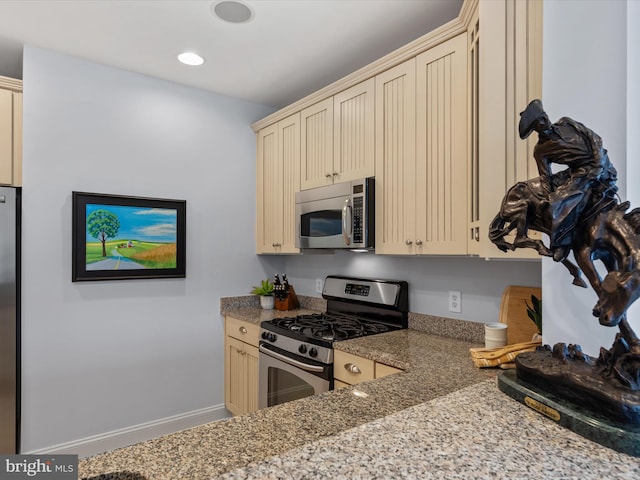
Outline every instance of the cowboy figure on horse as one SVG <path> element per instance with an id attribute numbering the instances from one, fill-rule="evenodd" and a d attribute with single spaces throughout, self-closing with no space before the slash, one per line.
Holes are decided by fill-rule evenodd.
<path id="1" fill-rule="evenodd" d="M 617 172 L 609 160 L 606 149 L 602 147 L 602 139 L 594 132 L 579 122 L 567 117 L 563 117 L 555 123 L 551 123 L 540 100 L 533 100 L 521 114 L 519 125 L 519 134 L 522 139 L 527 138 L 533 131 L 537 131 L 539 139 L 533 151 L 540 177 L 542 189 L 547 193 L 551 217 L 550 247 L 555 261 L 559 262 L 564 261 L 572 248 L 574 231 L 585 208 L 596 194 L 611 196 L 617 191 L 616 182 Z M 551 164 L 567 165 L 566 173 L 554 176 L 551 170 Z"/>

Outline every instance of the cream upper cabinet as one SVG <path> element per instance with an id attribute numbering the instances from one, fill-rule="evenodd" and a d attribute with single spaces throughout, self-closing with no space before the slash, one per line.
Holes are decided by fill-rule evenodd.
<path id="1" fill-rule="evenodd" d="M 22 181 L 22 82 L 5 77 L 0 77 L 0 184 L 7 185 L 21 186 Z"/>
<path id="2" fill-rule="evenodd" d="M 295 192 L 299 191 L 300 165 L 300 114 L 295 114 L 259 131 L 257 137 L 258 144 L 257 163 L 257 204 L 256 249 L 257 253 L 295 253 L 299 251 L 295 246 Z"/>
<path id="3" fill-rule="evenodd" d="M 413 241 L 407 242 L 408 239 L 414 239 L 416 234 L 416 133 L 416 60 L 411 59 L 377 76 L 375 80 L 376 106 L 375 150 L 376 188 L 376 254 L 407 254 L 414 253 L 416 247 Z"/>
<path id="4" fill-rule="evenodd" d="M 416 137 L 416 179 L 417 209 L 415 242 L 421 253 L 438 254 L 467 254 L 467 248 L 467 47 L 466 34 L 461 34 L 419 55 L 416 62 L 417 106 Z"/>
<path id="5" fill-rule="evenodd" d="M 375 101 L 374 92 L 375 80 L 371 78 L 334 96 L 334 150 L 332 175 L 334 182 L 349 181 L 374 176 L 375 169 L 374 154 L 374 109 Z"/>
<path id="6" fill-rule="evenodd" d="M 301 189 L 304 190 L 334 183 L 374 176 L 374 79 L 369 79 L 305 109 L 301 113 Z"/>
<path id="7" fill-rule="evenodd" d="M 543 2 L 536 0 L 524 0 L 516 2 L 508 0 L 496 0 L 489 2 L 479 2 L 477 12 L 469 26 L 469 43 L 471 67 L 469 73 L 470 95 L 470 186 L 468 239 L 470 238 L 470 252 L 488 258 L 540 258 L 534 249 L 519 249 L 514 252 L 501 253 L 488 239 L 488 228 L 493 218 L 497 214 L 506 191 L 517 182 L 538 176 L 533 150 L 538 135 L 532 135 L 526 140 L 520 139 L 518 133 L 520 114 L 530 101 L 542 96 L 542 14 Z"/>
<path id="8" fill-rule="evenodd" d="M 333 123 L 334 119 L 333 106 L 333 98 L 329 98 L 303 110 L 300 114 L 301 128 L 301 143 L 300 188 L 304 190 L 333 183 Z"/>
<path id="9" fill-rule="evenodd" d="M 466 34 L 461 34 L 376 77 L 376 253 L 391 254 L 466 254 L 467 208 L 467 116 L 467 50 Z"/>

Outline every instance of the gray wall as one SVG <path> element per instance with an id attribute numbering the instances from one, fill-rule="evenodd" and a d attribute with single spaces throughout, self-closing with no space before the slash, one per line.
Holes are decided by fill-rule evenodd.
<path id="1" fill-rule="evenodd" d="M 24 53 L 23 400 L 22 452 L 31 451 L 202 409 L 219 413 L 223 404 L 223 324 L 219 312 L 219 297 L 247 293 L 254 280 L 281 268 L 281 260 L 254 256 L 255 178 L 255 139 L 250 123 L 272 112 L 265 107 L 103 66 L 27 46 Z M 71 191 L 187 199 L 187 279 L 71 283 Z"/>
<path id="2" fill-rule="evenodd" d="M 330 255 L 314 254 L 288 257 L 286 261 L 286 270 L 298 293 L 315 295 L 315 279 L 331 274 L 343 274 L 347 275 L 408 280 L 410 290 L 410 311 L 486 323 L 497 322 L 499 318 L 500 300 L 506 286 L 510 285 L 533 286 L 539 287 L 541 283 L 541 270 L 539 261 L 487 261 L 483 259 L 466 257 L 403 257 L 353 253 L 349 252 L 338 252 Z M 461 291 L 461 313 L 452 313 L 448 311 L 448 290 Z"/>

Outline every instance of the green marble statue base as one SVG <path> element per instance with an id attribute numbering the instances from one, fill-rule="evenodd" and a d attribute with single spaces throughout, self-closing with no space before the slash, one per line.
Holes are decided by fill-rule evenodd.
<path id="1" fill-rule="evenodd" d="M 595 413 L 545 391 L 518 378 L 515 370 L 507 370 L 498 376 L 498 386 L 501 391 L 516 400 L 557 422 L 562 426 L 584 437 L 614 450 L 640 458 L 640 425 L 627 425 L 611 421 Z"/>

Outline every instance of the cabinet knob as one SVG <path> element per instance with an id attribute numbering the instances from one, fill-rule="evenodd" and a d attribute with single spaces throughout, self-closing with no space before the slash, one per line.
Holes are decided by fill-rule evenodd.
<path id="1" fill-rule="evenodd" d="M 327 178 L 331 178 L 333 176 L 329 173 L 325 173 L 325 177 Z"/>
<path id="2" fill-rule="evenodd" d="M 334 177 L 339 175 L 339 173 L 338 172 L 334 172 L 333 171 L 332 176 L 334 176 Z"/>
<path id="3" fill-rule="evenodd" d="M 352 363 L 346 363 L 344 366 L 344 367 L 348 372 L 356 374 L 360 374 L 362 372 L 361 371 L 358 366 Z"/>
<path id="4" fill-rule="evenodd" d="M 408 238 L 405 242 L 406 245 L 409 246 L 413 244 L 414 243 L 410 240 Z"/>
<path id="5" fill-rule="evenodd" d="M 245 328 L 247 327 L 241 326 L 239 329 L 240 333 L 245 334 L 249 331 Z"/>
<path id="6" fill-rule="evenodd" d="M 417 246 L 420 246 L 424 243 L 420 240 L 417 240 L 416 243 Z"/>
<path id="7" fill-rule="evenodd" d="M 480 236 L 479 233 L 479 227 L 476 227 L 474 231 L 474 237 L 475 241 L 479 241 Z"/>

